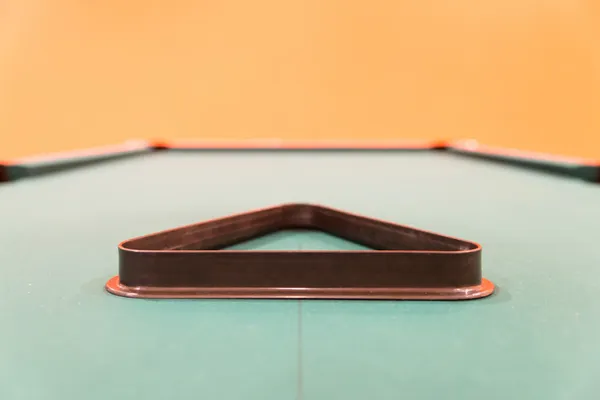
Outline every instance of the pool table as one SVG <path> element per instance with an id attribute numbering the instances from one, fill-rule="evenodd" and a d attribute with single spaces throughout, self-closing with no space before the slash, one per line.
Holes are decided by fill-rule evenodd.
<path id="1" fill-rule="evenodd" d="M 336 145 L 285 144 L 275 141 L 245 144 L 162 143 L 154 141 L 94 152 L 2 163 L 5 183 L 0 184 L 0 314 L 0 399 L 92 400 L 97 399 L 391 399 L 596 399 L 600 390 L 600 193 L 598 164 L 490 149 L 469 144 L 411 143 Z M 117 244 L 131 238 L 200 221 L 290 202 L 318 204 L 478 242 L 483 248 L 482 274 L 497 286 L 489 297 L 464 301 L 438 301 L 261 299 L 139 299 L 116 296 L 104 290 L 106 282 L 118 272 Z M 234 249 L 340 250 L 357 249 L 360 245 L 318 232 L 284 231 L 236 245 Z"/>

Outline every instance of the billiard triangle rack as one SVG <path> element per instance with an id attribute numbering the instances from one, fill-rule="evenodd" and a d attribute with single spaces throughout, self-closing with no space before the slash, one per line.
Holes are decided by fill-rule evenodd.
<path id="1" fill-rule="evenodd" d="M 493 293 L 495 285 L 481 277 L 481 247 L 475 243 L 392 223 L 351 214 L 317 205 L 288 204 L 186 226 L 125 241 L 119 245 L 119 274 L 105 285 L 109 292 L 120 296 L 146 298 L 274 298 L 419 299 L 438 300 L 483 298 Z M 461 157 L 468 157 L 579 179 L 587 182 L 600 183 L 600 161 L 563 157 L 484 146 L 472 140 L 462 141 L 333 141 L 315 142 L 270 140 L 244 141 L 195 141 L 131 140 L 119 145 L 12 160 L 0 161 L 0 181 L 9 184 L 25 179 L 66 171 L 128 157 L 144 156 L 154 152 L 174 151 L 433 151 Z M 279 230 L 292 228 L 318 230 L 366 245 L 373 250 L 339 251 L 247 251 L 226 249 L 231 245 Z"/>
<path id="2" fill-rule="evenodd" d="M 312 204 L 285 204 L 202 222 L 127 240 L 119 244 L 119 275 L 107 281 L 106 290 L 115 295 L 137 298 L 246 298 L 424 300 L 464 300 L 486 297 L 494 292 L 494 284 L 482 277 L 481 262 L 481 246 L 476 243 Z M 321 231 L 368 247 L 374 250 L 328 251 L 306 250 L 295 251 L 247 250 L 231 250 L 227 247 L 285 229 L 307 229 Z"/>

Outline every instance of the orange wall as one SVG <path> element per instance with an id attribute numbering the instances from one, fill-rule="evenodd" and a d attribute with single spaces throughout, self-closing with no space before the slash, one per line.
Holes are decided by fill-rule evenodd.
<path id="1" fill-rule="evenodd" d="M 600 2 L 593 0 L 463 0 L 441 1 L 385 0 L 356 1 L 348 0 L 216 0 L 115 0 L 93 1 L 69 0 L 5 0 L 0 7 L 0 158 L 112 143 L 131 138 L 165 137 L 232 138 L 455 138 L 474 137 L 489 144 L 600 158 Z"/>

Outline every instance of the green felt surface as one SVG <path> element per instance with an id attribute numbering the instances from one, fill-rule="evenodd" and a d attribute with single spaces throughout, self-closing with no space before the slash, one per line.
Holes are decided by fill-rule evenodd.
<path id="1" fill-rule="evenodd" d="M 600 187 L 585 182 L 444 153 L 368 152 L 259 152 L 169 153 L 161 152 L 0 185 L 0 312 L 0 398 L 67 400 L 116 398 L 165 399 L 368 399 L 482 399 L 595 399 L 600 389 L 597 373 L 600 368 L 600 297 L 598 230 L 600 223 Z M 117 242 L 134 236 L 282 202 L 308 202 L 321 204 L 480 242 L 484 250 L 484 275 L 498 285 L 498 293 L 484 300 L 459 302 L 301 301 L 155 301 L 118 298 L 104 292 L 103 283 L 117 272 Z M 294 238 L 289 232 L 251 245 L 277 247 L 343 245 L 311 234 Z"/>
<path id="2" fill-rule="evenodd" d="M 330 235 L 324 232 L 308 230 L 285 230 L 269 234 L 228 247 L 229 250 L 368 250 L 371 248 L 334 236 Z"/>

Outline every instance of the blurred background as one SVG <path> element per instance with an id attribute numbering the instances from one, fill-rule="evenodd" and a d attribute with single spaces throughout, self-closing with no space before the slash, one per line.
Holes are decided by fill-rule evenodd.
<path id="1" fill-rule="evenodd" d="M 600 2 L 595 0 L 456 0 L 445 1 L 385 0 L 356 1 L 344 0 L 221 0 L 217 1 L 197 0 L 4 0 L 0 5 L 0 159 L 114 143 L 133 138 L 247 139 L 252 138 L 321 139 L 475 138 L 485 144 L 600 159 Z"/>

